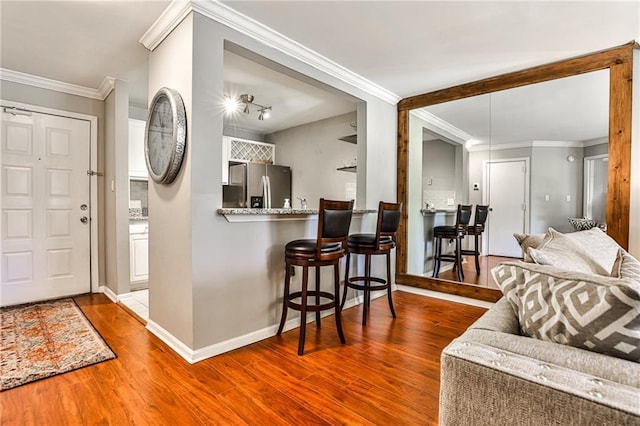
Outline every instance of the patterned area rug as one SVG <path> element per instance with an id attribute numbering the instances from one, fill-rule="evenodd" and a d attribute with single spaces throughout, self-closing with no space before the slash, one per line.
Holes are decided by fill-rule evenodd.
<path id="1" fill-rule="evenodd" d="M 72 298 L 57 300 L 4 308 L 0 309 L 0 382 L 2 391 L 31 382 L 115 358 L 116 356 L 88 320 Z"/>

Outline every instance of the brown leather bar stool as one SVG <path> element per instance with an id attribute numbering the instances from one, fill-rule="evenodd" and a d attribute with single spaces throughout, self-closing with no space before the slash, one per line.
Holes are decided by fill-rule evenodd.
<path id="1" fill-rule="evenodd" d="M 434 226 L 435 249 L 433 277 L 437 277 L 440 267 L 441 261 L 450 261 L 454 262 L 454 268 L 457 268 L 458 281 L 463 281 L 464 277 L 462 269 L 462 249 L 461 247 L 462 239 L 466 234 L 467 227 L 471 217 L 472 205 L 463 205 L 459 204 L 457 209 L 455 226 Z M 455 251 L 453 255 L 447 254 L 442 254 L 442 239 L 456 240 Z"/>
<path id="2" fill-rule="evenodd" d="M 479 261 L 480 251 L 480 238 L 485 228 L 485 224 L 488 217 L 489 207 L 488 205 L 476 205 L 473 225 L 467 225 L 467 235 L 474 236 L 474 250 L 465 249 L 461 250 L 461 255 L 473 255 L 475 258 L 476 273 L 480 275 L 480 265 Z"/>
<path id="3" fill-rule="evenodd" d="M 300 326 L 298 350 L 298 356 L 304 353 L 307 311 L 316 312 L 316 325 L 320 327 L 320 312 L 331 308 L 335 308 L 335 319 L 337 331 L 341 342 L 345 343 L 344 334 L 342 330 L 339 299 L 339 263 L 341 258 L 345 256 L 347 245 L 347 239 L 352 215 L 353 201 L 335 201 L 320 199 L 317 238 L 296 240 L 287 243 L 285 247 L 285 261 L 286 265 L 282 314 L 277 336 L 281 334 L 285 324 L 288 308 L 300 311 Z M 334 265 L 334 293 L 320 291 L 320 267 Z M 290 294 L 291 269 L 294 265 L 303 267 L 302 285 L 301 290 Z M 315 290 L 308 290 L 308 267 L 316 267 L 315 282 Z M 314 297 L 314 303 L 309 303 L 309 297 Z M 321 303 L 321 298 L 328 299 L 328 302 Z"/>
<path id="4" fill-rule="evenodd" d="M 396 318 L 392 297 L 391 286 L 391 276 L 390 253 L 396 245 L 397 230 L 400 222 L 402 204 L 386 203 L 381 201 L 379 204 L 376 230 L 375 234 L 358 234 L 350 235 L 348 239 L 348 249 L 346 261 L 345 287 L 340 308 L 344 306 L 348 287 L 364 291 L 362 324 L 366 325 L 370 300 L 370 291 L 387 290 L 388 301 L 393 318 Z M 386 255 L 386 280 L 381 278 L 371 276 L 371 255 Z M 365 258 L 364 276 L 349 277 L 350 254 L 364 254 Z"/>

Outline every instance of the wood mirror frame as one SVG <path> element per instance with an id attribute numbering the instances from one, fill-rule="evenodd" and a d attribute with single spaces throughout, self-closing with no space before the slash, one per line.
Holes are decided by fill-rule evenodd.
<path id="1" fill-rule="evenodd" d="M 633 49 L 640 47 L 635 41 L 621 46 L 577 57 L 485 79 L 403 99 L 398 104 L 397 194 L 399 203 L 403 203 L 402 220 L 398 231 L 396 265 L 396 283 L 489 301 L 496 301 L 503 295 L 499 290 L 475 285 L 407 274 L 407 234 L 408 204 L 407 193 L 409 126 L 410 110 L 441 103 L 571 76 L 594 71 L 609 69 L 610 76 L 609 105 L 609 150 L 607 208 L 607 233 L 624 248 L 628 249 L 630 200 L 632 99 Z"/>

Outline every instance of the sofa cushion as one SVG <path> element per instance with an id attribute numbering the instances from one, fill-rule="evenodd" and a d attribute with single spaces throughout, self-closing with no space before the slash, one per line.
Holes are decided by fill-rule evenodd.
<path id="1" fill-rule="evenodd" d="M 607 269 L 596 260 L 597 253 L 591 254 L 572 238 L 553 229 L 549 228 L 541 245 L 537 248 L 529 248 L 528 253 L 535 263 L 543 265 L 550 265 L 566 270 L 578 272 L 593 273 L 606 276 L 610 275 L 615 259 L 615 253 L 613 260 Z"/>
<path id="2" fill-rule="evenodd" d="M 553 267 L 536 265 L 523 262 L 506 262 L 491 270 L 493 277 L 508 300 L 517 316 L 522 333 L 527 336 L 602 353 L 633 361 L 640 362 L 640 282 L 630 280 L 564 271 Z"/>
<path id="3" fill-rule="evenodd" d="M 526 234 L 514 233 L 513 235 L 516 240 L 520 246 L 523 252 L 524 262 L 533 262 L 533 259 L 529 256 L 528 251 L 529 248 L 535 248 L 539 247 L 542 243 L 544 239 L 545 235 L 544 233 L 530 234 Z"/>
<path id="4" fill-rule="evenodd" d="M 588 230 L 563 234 L 568 238 L 575 242 L 588 252 L 605 270 L 610 272 L 609 275 L 613 275 L 611 272 L 619 251 L 620 247 L 614 239 L 609 236 L 603 231 L 596 227 Z"/>

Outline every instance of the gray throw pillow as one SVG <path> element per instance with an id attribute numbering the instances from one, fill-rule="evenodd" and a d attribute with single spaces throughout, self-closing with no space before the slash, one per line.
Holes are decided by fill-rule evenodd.
<path id="1" fill-rule="evenodd" d="M 528 253 L 535 263 L 543 265 L 550 265 L 562 269 L 570 271 L 596 274 L 606 276 L 610 276 L 612 265 L 607 269 L 601 266 L 588 252 L 566 235 L 554 230 L 553 228 L 549 228 L 542 243 L 537 249 L 529 248 Z"/>
<path id="2" fill-rule="evenodd" d="M 588 230 L 568 233 L 564 235 L 574 241 L 590 254 L 593 259 L 612 275 L 612 270 L 620 248 L 616 241 L 599 228 L 593 228 Z"/>
<path id="3" fill-rule="evenodd" d="M 491 270 L 494 279 L 511 305 L 518 318 L 522 334 L 537 339 L 568 345 L 633 361 L 640 362 L 640 283 L 628 280 L 559 271 L 550 271 L 551 267 L 522 262 L 506 262 Z"/>
<path id="4" fill-rule="evenodd" d="M 545 235 L 544 233 L 530 234 L 526 234 L 514 233 L 513 235 L 516 240 L 520 246 L 523 252 L 523 257 L 525 262 L 535 262 L 531 258 L 528 253 L 528 248 L 536 248 L 541 245 L 544 239 Z"/>
<path id="5" fill-rule="evenodd" d="M 640 283 L 640 261 L 637 260 L 622 248 L 619 248 L 618 255 L 612 271 L 611 276 L 622 278 Z"/>

